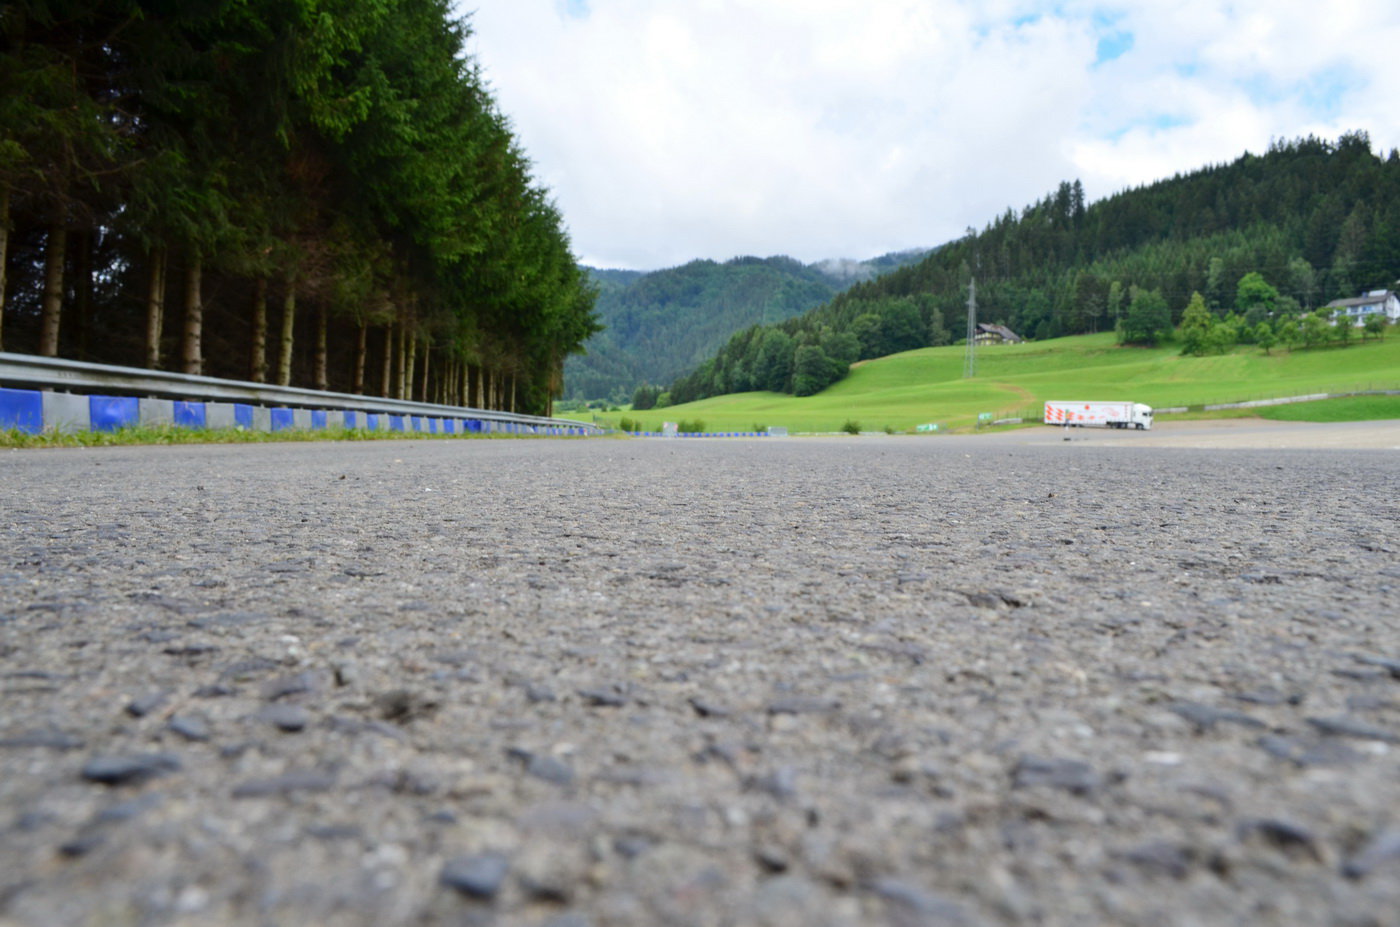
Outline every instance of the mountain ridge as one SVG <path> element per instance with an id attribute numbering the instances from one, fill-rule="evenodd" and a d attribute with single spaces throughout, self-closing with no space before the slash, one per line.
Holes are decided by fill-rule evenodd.
<path id="1" fill-rule="evenodd" d="M 676 266 L 649 271 L 581 266 L 599 292 L 595 313 L 605 329 L 585 344 L 586 354 L 569 358 L 565 370 L 565 397 L 573 399 L 628 398 L 639 385 L 668 383 L 711 355 L 735 332 L 754 325 L 776 324 L 820 306 L 848 288 L 922 259 L 933 250 L 915 247 L 865 260 L 833 258 L 807 264 L 785 255 L 762 257 L 743 255 L 724 261 L 700 258 Z"/>

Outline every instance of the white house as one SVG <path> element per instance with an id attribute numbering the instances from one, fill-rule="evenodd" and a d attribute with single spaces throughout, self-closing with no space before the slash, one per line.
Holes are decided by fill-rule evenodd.
<path id="1" fill-rule="evenodd" d="M 1336 310 L 1339 316 L 1350 319 L 1353 325 L 1360 326 L 1368 316 L 1375 314 L 1383 314 L 1392 325 L 1400 321 L 1400 295 L 1391 290 L 1374 290 L 1358 298 L 1335 300 L 1328 304 L 1327 308 Z"/>

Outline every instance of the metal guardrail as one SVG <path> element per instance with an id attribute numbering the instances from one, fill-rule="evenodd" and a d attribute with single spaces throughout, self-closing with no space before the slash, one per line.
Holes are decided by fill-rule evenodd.
<path id="1" fill-rule="evenodd" d="M 272 407 L 291 407 L 464 418 L 529 425 L 573 427 L 598 430 L 595 424 L 573 420 L 332 392 L 183 374 L 174 372 L 115 366 L 22 354 L 0 353 L 0 385 L 15 386 L 81 393 L 105 390 L 121 394 L 199 401 L 233 402 Z"/>

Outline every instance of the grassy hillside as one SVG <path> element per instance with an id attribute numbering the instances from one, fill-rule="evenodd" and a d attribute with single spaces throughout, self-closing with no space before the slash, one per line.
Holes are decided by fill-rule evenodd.
<path id="1" fill-rule="evenodd" d="M 974 424 L 979 413 L 1038 416 L 1043 402 L 1049 399 L 1134 400 L 1159 408 L 1372 388 L 1400 388 L 1400 337 L 1346 347 L 1265 354 L 1254 346 L 1221 356 L 1183 357 L 1175 347 L 1147 348 L 1119 347 L 1110 333 L 985 348 L 978 353 L 978 377 L 963 380 L 964 350 L 961 346 L 920 349 L 858 364 L 848 377 L 815 396 L 801 398 L 766 392 L 733 394 L 630 416 L 652 429 L 664 421 L 702 420 L 709 430 L 747 430 L 756 425 L 784 426 L 794 431 L 836 431 L 849 420 L 869 431 L 887 427 L 904 431 L 924 422 L 959 427 Z"/>

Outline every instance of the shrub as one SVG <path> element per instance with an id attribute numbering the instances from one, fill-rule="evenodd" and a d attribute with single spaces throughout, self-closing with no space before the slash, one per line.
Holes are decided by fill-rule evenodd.
<path id="1" fill-rule="evenodd" d="M 703 433 L 705 429 L 705 423 L 701 420 L 682 420 L 677 423 L 678 433 Z"/>
<path id="2" fill-rule="evenodd" d="M 1171 329 L 1171 314 L 1166 300 L 1155 290 L 1135 290 L 1125 316 L 1120 320 L 1119 337 L 1121 343 L 1156 346 Z"/>
<path id="3" fill-rule="evenodd" d="M 626 417 L 622 417 L 619 423 L 619 429 L 624 432 L 633 432 L 641 430 L 640 423 Z"/>
<path id="4" fill-rule="evenodd" d="M 861 430 L 859 423 L 848 419 L 844 424 L 841 429 L 844 432 L 848 434 L 856 435 L 860 434 Z"/>

